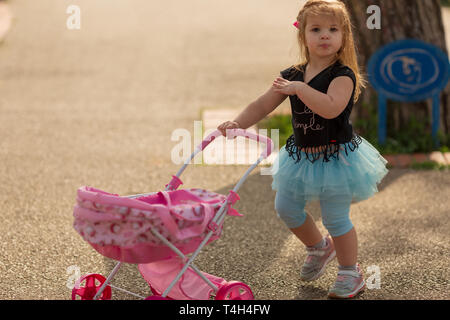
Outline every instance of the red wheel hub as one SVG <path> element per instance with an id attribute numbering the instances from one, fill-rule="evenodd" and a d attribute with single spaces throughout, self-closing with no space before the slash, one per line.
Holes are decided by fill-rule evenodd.
<path id="1" fill-rule="evenodd" d="M 235 281 L 231 281 L 226 284 L 219 289 L 216 294 L 215 300 L 254 300 L 254 296 L 249 286 L 244 283 Z"/>
<path id="2" fill-rule="evenodd" d="M 93 300 L 93 299 L 103 284 L 106 280 L 106 278 L 99 274 L 88 274 L 83 276 L 76 282 L 74 287 L 72 291 L 72 300 L 76 300 L 78 295 L 82 300 Z M 98 300 L 111 300 L 111 286 L 106 286 Z"/>

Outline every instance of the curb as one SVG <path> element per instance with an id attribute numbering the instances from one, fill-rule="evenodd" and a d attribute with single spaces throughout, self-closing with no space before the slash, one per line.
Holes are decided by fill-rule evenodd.
<path id="1" fill-rule="evenodd" d="M 398 154 L 382 155 L 388 162 L 391 167 L 402 168 L 408 168 L 415 164 L 419 164 L 423 163 L 428 162 L 432 163 L 433 162 L 441 166 L 450 166 L 450 152 L 443 153 L 438 151 L 435 151 L 428 154 L 421 153 L 409 154 Z"/>

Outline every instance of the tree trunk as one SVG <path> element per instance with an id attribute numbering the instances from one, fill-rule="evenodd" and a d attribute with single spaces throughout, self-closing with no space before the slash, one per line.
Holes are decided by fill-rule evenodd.
<path id="1" fill-rule="evenodd" d="M 358 52 L 359 63 L 362 67 L 362 70 L 367 79 L 367 64 L 371 56 L 382 46 L 391 42 L 408 38 L 415 38 L 437 46 L 447 54 L 446 41 L 441 9 L 440 0 L 343 0 L 349 10 L 354 28 L 354 34 Z M 408 123 L 412 114 L 418 119 L 427 119 L 426 128 L 431 134 L 431 99 L 427 101 L 414 103 L 404 103 L 388 101 L 387 108 L 387 121 L 388 131 L 397 130 Z M 369 83 L 351 116 L 357 119 L 364 119 L 367 115 L 366 105 L 377 106 L 377 95 Z M 450 126 L 450 88 L 448 84 L 441 95 L 440 125 L 439 129 L 446 134 L 449 134 Z M 366 20 L 372 15 L 367 13 L 367 8 L 371 5 L 377 5 L 381 10 L 381 29 L 368 29 Z"/>

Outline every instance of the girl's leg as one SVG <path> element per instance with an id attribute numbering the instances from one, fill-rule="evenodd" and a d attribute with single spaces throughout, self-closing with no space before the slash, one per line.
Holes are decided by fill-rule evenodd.
<path id="1" fill-rule="evenodd" d="M 275 207 L 280 217 L 301 242 L 306 246 L 307 255 L 304 263 L 301 267 L 300 278 L 305 281 L 312 281 L 318 279 L 325 271 L 326 266 L 335 258 L 335 252 L 333 244 L 329 237 L 323 238 L 315 223 L 310 215 L 304 212 L 306 201 L 294 201 L 277 193 L 275 201 Z"/>
<path id="2" fill-rule="evenodd" d="M 322 220 L 324 225 L 332 237 L 335 247 L 337 258 L 340 266 L 352 266 L 356 265 L 357 259 L 357 235 L 349 216 L 350 211 L 351 197 L 339 196 L 327 197 L 324 195 L 321 199 L 320 203 L 322 212 Z"/>
<path id="3" fill-rule="evenodd" d="M 278 215 L 288 227 L 304 245 L 309 247 L 317 244 L 322 241 L 322 236 L 311 216 L 304 211 L 304 208 L 307 202 L 290 199 L 277 191 L 275 199 L 275 210 L 277 211 Z"/>
<path id="4" fill-rule="evenodd" d="M 350 231 L 343 235 L 335 237 L 332 236 L 335 247 L 337 258 L 340 266 L 345 267 L 355 266 L 357 262 L 357 254 L 358 252 L 357 235 L 354 227 Z"/>
<path id="5" fill-rule="evenodd" d="M 356 232 L 349 218 L 351 198 L 343 196 L 337 197 L 324 196 L 321 200 L 322 214 L 323 222 L 333 239 L 334 244 L 339 265 L 339 269 L 335 283 L 329 291 L 328 296 L 332 298 L 352 298 L 364 289 L 365 284 L 360 266 L 357 263 L 357 239 Z"/>
<path id="6" fill-rule="evenodd" d="M 323 237 L 312 218 L 309 214 L 305 212 L 306 216 L 305 222 L 299 227 L 290 229 L 303 244 L 308 247 L 311 247 L 322 241 Z"/>

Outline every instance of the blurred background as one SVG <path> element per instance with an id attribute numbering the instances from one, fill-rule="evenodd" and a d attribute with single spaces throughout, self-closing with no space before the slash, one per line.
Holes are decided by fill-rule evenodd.
<path id="1" fill-rule="evenodd" d="M 431 1 L 408 1 L 404 0 L 396 1 L 367 1 L 345 0 L 352 18 L 359 62 L 366 80 L 369 79 L 368 61 L 383 47 L 405 39 L 417 39 L 434 46 L 448 57 L 448 47 L 450 39 L 450 3 L 446 1 L 435 0 Z M 440 96 L 440 106 L 439 129 L 433 142 L 432 134 L 432 99 L 423 99 L 417 102 L 387 100 L 387 116 L 386 120 L 387 136 L 384 141 L 380 141 L 378 134 L 378 102 L 379 94 L 369 81 L 367 87 L 353 110 L 351 118 L 355 130 L 373 144 L 383 155 L 398 154 L 422 154 L 434 151 L 449 152 L 450 140 L 450 106 L 449 94 L 450 86 L 446 85 Z M 283 139 L 292 133 L 289 116 L 281 115 L 265 121 L 263 127 L 281 126 Z M 377 14 L 381 14 L 380 28 L 367 28 L 368 21 L 375 22 L 368 17 L 373 17 Z M 371 6 L 377 6 L 379 11 L 367 10 Z"/>
<path id="2" fill-rule="evenodd" d="M 292 25 L 303 1 L 237 0 L 166 0 L 162 1 L 130 0 L 0 0 L 0 217 L 0 299 L 70 299 L 71 269 L 108 274 L 115 263 L 96 253 L 73 229 L 72 211 L 78 187 L 88 185 L 123 195 L 143 193 L 162 189 L 179 167 L 171 162 L 171 151 L 175 144 L 171 139 L 174 130 L 184 128 L 192 133 L 204 109 L 242 109 L 268 89 L 279 72 L 297 62 L 296 30 Z M 448 172 L 417 173 L 413 171 L 392 170 L 375 198 L 355 207 L 358 217 L 353 221 L 363 223 L 361 240 L 363 262 L 383 267 L 384 291 L 370 291 L 368 299 L 448 298 L 448 261 L 440 258 L 448 253 L 448 230 L 444 231 L 448 217 L 448 201 L 433 201 L 429 198 L 447 199 L 449 190 Z M 247 214 L 243 220 L 230 220 L 224 236 L 197 261 L 207 272 L 251 284 L 258 299 L 322 299 L 334 277 L 331 273 L 314 286 L 299 284 L 295 270 L 280 267 L 303 262 L 303 251 L 276 217 L 273 208 L 274 194 L 270 188 L 271 178 L 255 174 L 242 188 L 238 209 Z M 417 38 L 435 45 L 448 55 L 450 12 L 447 1 L 429 0 L 346 0 L 352 14 L 361 65 L 366 67 L 369 57 L 382 45 L 404 38 Z M 389 101 L 387 145 L 377 146 L 377 94 L 369 85 L 351 115 L 355 130 L 385 153 L 413 153 L 434 151 L 431 141 L 430 102 L 409 104 Z M 184 187 L 199 187 L 226 194 L 248 168 L 240 166 L 192 166 L 183 175 Z M 441 97 L 440 151 L 449 152 L 450 92 L 447 85 Z M 134 266 L 128 266 L 118 275 L 117 284 L 143 295 L 148 294 L 148 287 Z M 269 118 L 275 122 L 260 125 L 289 130 L 289 104 L 287 100 Z M 378 4 L 382 13 L 382 28 L 376 31 L 365 28 L 368 4 Z M 432 261 L 434 267 L 426 272 L 425 285 L 413 281 Z M 74 22 L 74 7 L 79 10 L 79 29 Z M 423 211 L 433 211 L 423 228 Z M 396 212 L 395 222 L 384 216 L 385 212 Z M 119 293 L 114 299 L 129 298 Z"/>

